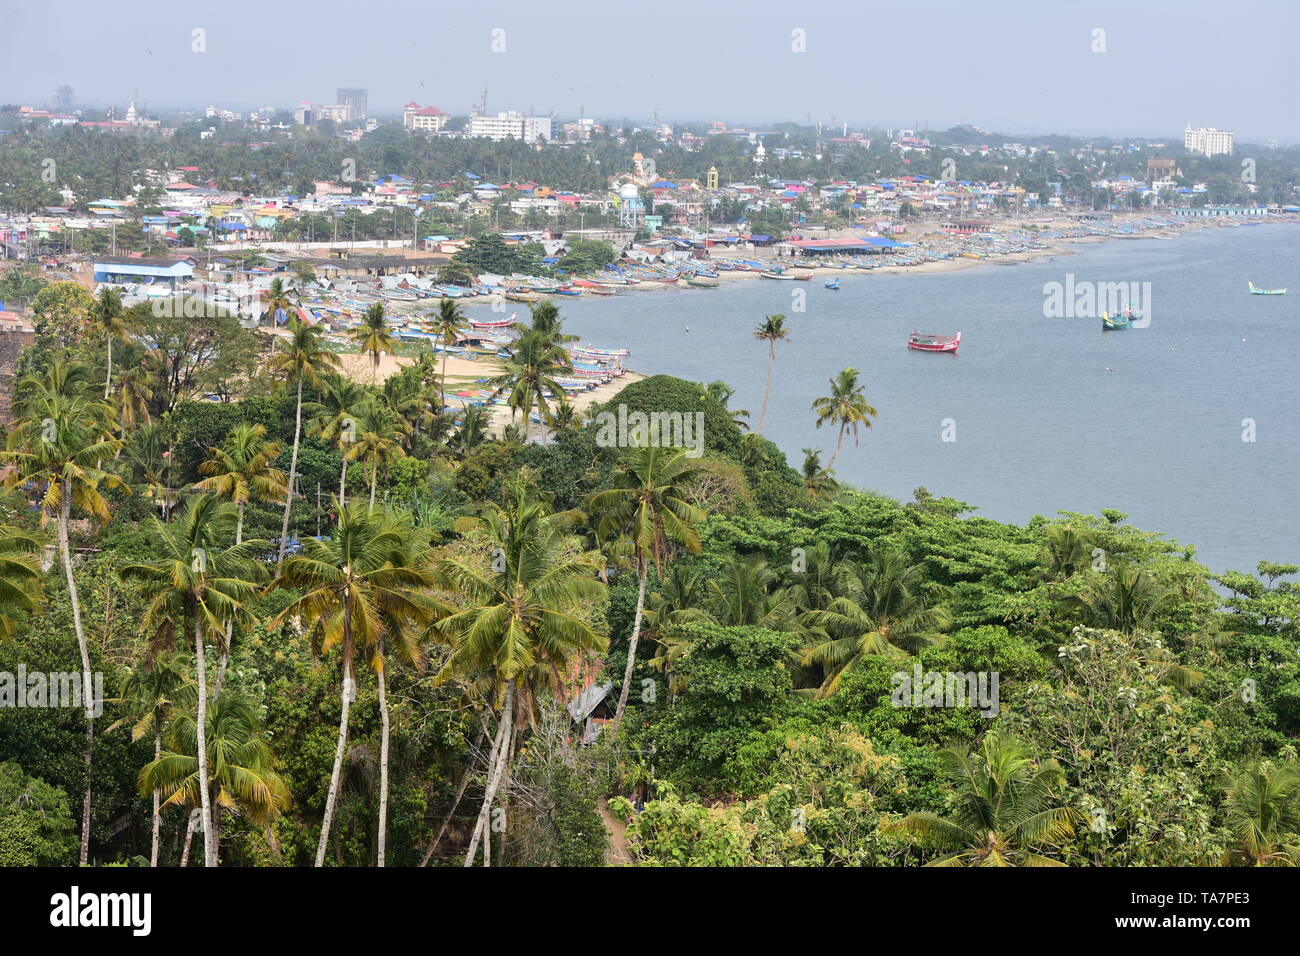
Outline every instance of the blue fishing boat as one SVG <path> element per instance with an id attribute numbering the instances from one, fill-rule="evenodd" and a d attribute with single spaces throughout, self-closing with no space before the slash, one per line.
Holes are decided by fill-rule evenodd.
<path id="1" fill-rule="evenodd" d="M 840 287 L 840 281 L 839 276 L 825 281 L 824 285 L 826 289 L 838 290 Z"/>

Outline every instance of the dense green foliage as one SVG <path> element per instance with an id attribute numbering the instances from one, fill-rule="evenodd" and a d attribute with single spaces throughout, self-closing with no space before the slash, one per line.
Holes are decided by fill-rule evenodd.
<path id="1" fill-rule="evenodd" d="M 0 851 L 15 864 L 76 863 L 86 723 L 77 706 L 14 707 L 17 672 L 80 673 L 79 637 L 109 699 L 93 724 L 89 863 L 150 857 L 157 790 L 160 866 L 217 857 L 225 865 L 407 865 L 465 860 L 510 865 L 592 865 L 611 858 L 606 831 L 622 816 L 632 861 L 652 865 L 1277 865 L 1300 861 L 1300 788 L 1294 743 L 1300 727 L 1300 567 L 1273 564 L 1211 578 L 1190 549 L 1130 526 L 1118 511 L 1001 524 L 920 488 L 906 504 L 836 483 L 814 448 L 802 476 L 727 403 L 729 389 L 656 376 L 629 385 L 601 409 L 702 415 L 701 455 L 615 446 L 543 394 L 562 340 L 557 316 L 537 321 L 502 374 L 516 411 L 544 423 L 488 436 L 472 411 L 459 424 L 441 409 L 436 362 L 420 361 L 382 384 L 266 374 L 255 334 L 218 323 L 201 336 L 131 313 L 110 374 L 88 302 L 56 284 L 38 292 L 41 339 L 27 354 L 5 460 L 13 463 L 0 538 L 0 657 Z M 303 381 L 303 415 L 285 561 L 278 561 L 285 479 L 295 442 L 298 380 Z M 204 805 L 200 756 L 205 754 L 214 841 L 187 839 L 189 812 Z M 209 401 L 208 349 L 245 363 L 222 373 L 235 401 Z M 74 590 L 60 565 L 64 533 Z"/>

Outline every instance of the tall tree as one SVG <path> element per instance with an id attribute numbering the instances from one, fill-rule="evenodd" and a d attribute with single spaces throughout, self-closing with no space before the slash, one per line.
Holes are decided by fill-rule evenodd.
<path id="1" fill-rule="evenodd" d="M 814 400 L 811 407 L 817 412 L 816 425 L 819 429 L 825 424 L 837 425 L 839 430 L 835 450 L 827 464 L 827 471 L 833 470 L 834 463 L 840 451 L 846 430 L 853 432 L 855 447 L 858 440 L 858 429 L 863 426 L 871 428 L 871 419 L 877 415 L 876 409 L 867 403 L 863 393 L 865 387 L 858 384 L 858 373 L 856 369 L 846 368 L 830 381 L 831 395 Z"/>
<path id="2" fill-rule="evenodd" d="M 43 375 L 27 375 L 18 383 L 14 408 L 19 418 L 8 435 L 4 458 L 15 466 L 5 483 L 19 487 L 33 485 L 43 489 L 40 505 L 42 523 L 56 522 L 60 559 L 67 585 L 82 668 L 82 688 L 86 727 L 82 827 L 79 863 L 87 863 L 89 846 L 95 703 L 88 643 L 82 620 L 79 594 L 73 570 L 68 524 L 74 507 L 105 524 L 110 518 L 109 508 L 100 490 L 100 485 L 125 487 L 118 477 L 100 470 L 99 464 L 118 450 L 121 441 L 111 436 L 115 428 L 110 404 L 88 396 L 85 367 L 55 359 Z"/>
<path id="3" fill-rule="evenodd" d="M 346 474 L 350 459 L 348 452 L 356 440 L 361 410 L 366 399 L 366 390 L 355 381 L 336 372 L 326 372 L 322 378 L 319 400 L 309 405 L 312 416 L 309 422 L 308 435 L 336 446 L 342 459 L 338 498 L 346 505 Z"/>
<path id="4" fill-rule="evenodd" d="M 248 605 L 265 573 L 254 557 L 268 542 L 253 540 L 225 545 L 238 519 L 236 507 L 206 491 L 190 499 L 180 518 L 170 524 L 151 517 L 156 560 L 125 565 L 120 572 L 124 579 L 135 584 L 149 600 L 142 622 L 146 630 L 181 632 L 188 628 L 193 638 L 197 677 L 196 750 L 199 804 L 201 809 L 206 866 L 216 866 L 217 844 L 209 785 L 208 752 L 206 738 L 210 692 L 207 679 L 206 645 L 209 638 L 221 643 L 226 621 L 238 617 L 251 622 L 253 617 Z"/>
<path id="5" fill-rule="evenodd" d="M 778 341 L 788 341 L 790 337 L 789 331 L 785 326 L 786 316 L 782 314 L 767 315 L 754 332 L 755 339 L 768 342 L 769 351 L 763 399 L 757 430 L 760 436 L 763 432 L 765 416 L 769 396 L 772 373 L 775 360 L 775 346 Z"/>
<path id="6" fill-rule="evenodd" d="M 472 865 L 484 836 L 496 794 L 510 758 L 517 685 L 541 670 L 564 674 L 577 654 L 604 649 L 606 642 L 577 611 L 580 603 L 598 599 L 604 587 L 594 577 L 601 567 L 594 557 L 573 552 L 565 540 L 574 515 L 554 512 L 530 496 L 523 482 L 515 479 L 507 490 L 505 506 L 489 504 L 483 516 L 490 554 L 486 563 L 463 557 L 446 557 L 438 563 L 439 574 L 459 597 L 460 609 L 443 617 L 434 627 L 449 643 L 450 651 L 437 679 L 463 674 L 486 677 L 500 706 L 500 717 L 488 760 L 486 788 L 464 865 Z"/>
<path id="7" fill-rule="evenodd" d="M 220 446 L 209 448 L 209 458 L 199 465 L 199 472 L 209 477 L 197 482 L 196 486 L 234 504 L 238 515 L 235 531 L 235 544 L 241 544 L 245 509 L 250 500 L 269 502 L 277 500 L 286 492 L 286 477 L 284 472 L 271 466 L 281 453 L 280 443 L 267 440 L 265 427 L 260 424 L 240 423 L 230 432 Z M 225 642 L 222 646 L 213 696 L 220 695 L 231 651 L 233 621 L 227 620 Z"/>
<path id="8" fill-rule="evenodd" d="M 378 401 L 369 401 L 363 407 L 357 425 L 356 439 L 347 452 L 348 457 L 368 463 L 370 474 L 369 507 L 374 510 L 378 474 L 380 466 L 405 456 L 401 443 L 409 432 L 409 426 Z"/>
<path id="9" fill-rule="evenodd" d="M 151 732 L 154 739 L 154 760 L 161 758 L 163 730 L 175 708 L 186 708 L 197 704 L 196 685 L 190 680 L 190 660 L 177 650 L 150 655 L 142 666 L 131 671 L 125 679 L 121 697 L 113 702 L 124 708 L 126 714 L 107 728 L 109 733 L 119 726 L 130 724 L 133 743 Z M 161 813 L 161 790 L 152 788 L 152 801 L 150 867 L 158 867 Z"/>
<path id="10" fill-rule="evenodd" d="M 440 300 L 438 313 L 433 318 L 432 322 L 434 334 L 441 340 L 442 347 L 440 389 L 445 404 L 446 384 L 446 369 L 449 350 L 465 332 L 468 327 L 468 320 L 454 299 L 444 298 Z"/>
<path id="11" fill-rule="evenodd" d="M 168 727 L 169 750 L 162 751 L 139 772 L 139 791 L 165 794 L 164 806 L 192 806 L 210 791 L 215 813 L 225 808 L 258 825 L 267 825 L 289 804 L 289 792 L 285 781 L 273 768 L 272 754 L 254 703 L 243 695 L 227 692 L 214 699 L 212 709 L 204 715 L 202 729 L 196 717 L 182 709 Z M 219 840 L 214 826 L 211 866 L 219 863 Z"/>
<path id="12" fill-rule="evenodd" d="M 396 342 L 385 320 L 384 307 L 382 303 L 375 303 L 364 312 L 359 325 L 349 330 L 349 334 L 364 355 L 368 354 L 371 358 L 372 368 L 372 385 L 377 383 L 381 355 L 385 353 L 393 354 L 396 350 Z"/>
<path id="13" fill-rule="evenodd" d="M 415 618 L 427 615 L 428 603 L 419 590 L 427 585 L 427 575 L 418 567 L 409 566 L 400 556 L 410 552 L 411 529 L 381 509 L 373 511 L 358 501 L 344 507 L 335 500 L 340 519 L 327 540 L 308 539 L 304 553 L 287 559 L 271 587 L 297 588 L 305 592 L 269 623 L 271 628 L 279 627 L 290 615 L 318 622 L 324 652 L 338 645 L 341 655 L 340 719 L 337 744 L 315 863 L 317 867 L 323 866 L 340 787 L 349 727 L 350 709 L 356 694 L 354 658 L 356 648 L 378 648 L 385 633 L 385 624 L 396 616 Z"/>
<path id="14" fill-rule="evenodd" d="M 572 370 L 572 362 L 568 351 L 555 341 L 552 335 L 545 331 L 529 329 L 522 333 L 512 346 L 499 374 L 489 379 L 487 384 L 494 388 L 493 397 L 504 394 L 513 414 L 522 412 L 524 419 L 524 439 L 526 443 L 531 433 L 532 409 L 536 406 L 543 428 L 554 421 L 553 409 L 546 397 L 547 392 L 556 397 L 565 391 L 556 378 Z"/>
<path id="15" fill-rule="evenodd" d="M 113 344 L 115 340 L 126 343 L 129 337 L 129 329 L 120 293 L 115 289 L 105 286 L 100 291 L 92 310 L 92 320 L 96 329 L 104 334 L 107 348 L 107 366 L 104 387 L 103 398 L 106 402 L 110 398 L 113 366 Z"/>
<path id="16" fill-rule="evenodd" d="M 603 540 L 625 535 L 631 544 L 638 581 L 637 600 L 623 681 L 611 731 L 617 733 L 628 699 L 645 606 L 645 593 L 650 564 L 661 570 L 676 548 L 698 553 L 700 545 L 697 526 L 705 517 L 704 511 L 683 500 L 680 485 L 694 475 L 696 470 L 682 449 L 641 447 L 632 450 L 615 477 L 613 487 L 592 497 L 589 508 L 593 514 L 599 514 L 598 534 Z"/>
<path id="17" fill-rule="evenodd" d="M 283 519 L 277 561 L 283 562 L 288 540 L 289 522 L 296 478 L 296 467 L 302 428 L 302 399 L 304 382 L 318 387 L 325 372 L 337 368 L 339 364 L 338 356 L 326 349 L 321 326 L 307 326 L 294 317 L 289 323 L 290 336 L 287 349 L 272 356 L 270 366 L 273 374 L 296 386 L 295 427 L 290 467 L 286 488 Z"/>

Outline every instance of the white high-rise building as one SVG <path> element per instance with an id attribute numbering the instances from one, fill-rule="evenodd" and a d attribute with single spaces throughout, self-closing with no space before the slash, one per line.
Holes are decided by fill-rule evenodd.
<path id="1" fill-rule="evenodd" d="M 552 135 L 551 122 L 550 117 L 525 116 L 516 112 L 503 112 L 493 116 L 480 114 L 471 116 L 465 134 L 470 137 L 482 137 L 495 140 L 514 139 L 521 139 L 528 143 L 533 143 L 540 139 L 550 142 Z"/>
<path id="2" fill-rule="evenodd" d="M 1219 155 L 1231 155 L 1234 150 L 1234 133 L 1230 131 L 1220 130 L 1213 128 L 1194 128 L 1189 125 L 1185 128 L 1184 139 L 1184 148 L 1190 152 L 1196 152 L 1208 157 Z"/>

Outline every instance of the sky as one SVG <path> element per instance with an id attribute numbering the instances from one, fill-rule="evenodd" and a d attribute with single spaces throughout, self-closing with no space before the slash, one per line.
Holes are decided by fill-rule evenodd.
<path id="1" fill-rule="evenodd" d="M 487 110 L 594 117 L 599 120 L 724 121 L 755 126 L 785 121 L 942 129 L 961 122 L 1014 134 L 1066 133 L 1164 137 L 1179 134 L 1186 124 L 1236 130 L 1239 140 L 1300 142 L 1300 112 L 1293 99 L 1300 82 L 1300 0 L 1148 0 L 1138 3 L 1061 0 L 936 0 L 922 4 L 857 0 L 846 2 L 561 0 L 556 3 L 316 0 L 312 2 L 224 1 L 211 7 L 154 0 L 59 0 L 58 4 L 9 3 L 0 15 L 0 102 L 43 106 L 63 83 L 74 88 L 78 105 L 125 105 L 136 91 L 147 109 L 216 106 L 239 110 L 334 102 L 338 87 L 366 87 L 372 114 L 395 113 L 409 100 L 465 115 L 487 88 Z"/>

